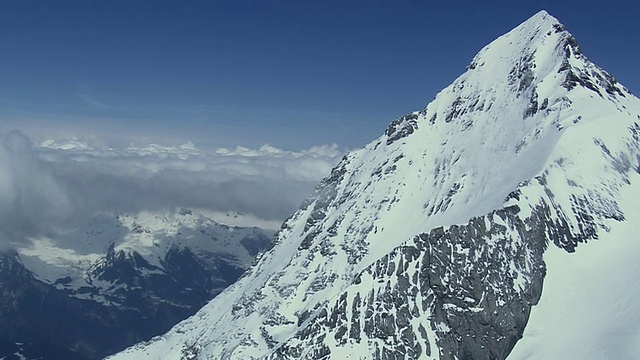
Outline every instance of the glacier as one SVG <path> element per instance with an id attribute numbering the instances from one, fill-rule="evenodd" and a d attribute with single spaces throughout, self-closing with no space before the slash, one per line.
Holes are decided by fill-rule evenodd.
<path id="1" fill-rule="evenodd" d="M 463 73 L 421 111 L 412 112 L 392 122 L 383 135 L 360 150 L 348 153 L 274 236 L 274 243 L 239 280 L 194 315 L 165 334 L 108 358 L 113 359 L 531 359 L 565 358 L 579 353 L 583 359 L 640 358 L 639 335 L 632 295 L 638 293 L 633 225 L 640 220 L 637 206 L 640 169 L 640 100 L 604 70 L 588 60 L 571 34 L 552 16 L 543 10 L 480 50 Z M 595 339 L 591 348 L 584 342 Z"/>

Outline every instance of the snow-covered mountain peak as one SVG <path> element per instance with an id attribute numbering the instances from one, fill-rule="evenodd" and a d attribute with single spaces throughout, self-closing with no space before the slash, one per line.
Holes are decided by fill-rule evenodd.
<path id="1" fill-rule="evenodd" d="M 542 255 L 548 241 L 572 251 L 577 243 L 596 237 L 598 231 L 623 218 L 614 203 L 618 192 L 640 155 L 636 122 L 640 117 L 640 101 L 603 70 L 585 59 L 575 40 L 556 19 L 543 11 L 480 50 L 465 72 L 422 110 L 411 113 L 392 122 L 382 136 L 360 150 L 347 154 L 283 226 L 275 238 L 275 245 L 244 277 L 190 319 L 178 325 L 168 335 L 120 355 L 124 358 L 173 358 L 195 356 L 229 359 L 272 358 L 324 358 L 330 353 L 336 358 L 356 353 L 366 358 L 394 358 L 391 354 L 402 352 L 410 358 L 435 358 L 448 351 L 451 358 L 503 358 L 510 351 L 526 323 L 529 308 L 538 301 L 544 270 Z M 485 340 L 457 339 L 480 331 L 487 331 Z M 467 315 L 456 312 L 466 306 L 472 309 Z M 556 225 L 561 230 L 547 230 Z"/>
<path id="2" fill-rule="evenodd" d="M 434 162 L 434 181 L 443 183 L 433 187 L 435 199 L 424 207 L 433 225 L 452 223 L 451 215 L 461 222 L 499 207 L 510 189 L 541 171 L 563 130 L 610 112 L 626 113 L 625 106 L 633 96 L 610 75 L 589 61 L 580 51 L 576 41 L 555 18 L 542 11 L 513 30 L 493 41 L 479 52 L 463 74 L 437 95 L 434 101 L 421 111 L 408 114 L 392 123 L 382 138 L 392 159 L 401 155 L 408 161 Z M 375 141 L 364 151 L 368 153 L 379 145 Z M 591 101 L 596 97 L 606 101 L 598 102 Z"/>

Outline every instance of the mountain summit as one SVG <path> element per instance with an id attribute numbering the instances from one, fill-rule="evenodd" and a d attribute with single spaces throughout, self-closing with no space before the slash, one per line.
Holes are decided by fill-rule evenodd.
<path id="1" fill-rule="evenodd" d="M 554 302 L 593 288 L 579 273 L 589 274 L 594 258 L 606 272 L 609 259 L 592 252 L 593 246 L 627 247 L 617 262 L 640 248 L 629 239 L 633 224 L 640 220 L 638 201 L 640 181 L 640 100 L 583 55 L 575 39 L 555 18 L 542 11 L 482 49 L 460 76 L 421 111 L 410 113 L 392 122 L 382 136 L 360 150 L 347 154 L 276 234 L 274 245 L 239 281 L 167 334 L 118 354 L 113 359 L 504 359 L 509 356 L 561 358 L 562 350 L 597 357 L 570 339 L 546 348 L 545 320 L 558 308 Z M 577 279 L 573 293 L 546 294 L 548 285 L 558 292 L 564 276 Z M 564 309 L 563 322 L 580 318 L 579 305 Z M 638 330 L 629 337 L 618 336 L 616 344 L 636 355 L 625 339 L 638 339 Z M 537 324 L 538 333 L 527 333 L 529 319 Z M 589 329 L 582 329 L 565 337 L 579 336 Z M 573 260 L 579 269 L 561 265 Z"/>

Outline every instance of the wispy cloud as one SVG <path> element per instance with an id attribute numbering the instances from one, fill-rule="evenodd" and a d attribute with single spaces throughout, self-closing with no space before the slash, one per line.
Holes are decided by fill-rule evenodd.
<path id="1" fill-rule="evenodd" d="M 90 105 L 98 109 L 109 109 L 110 107 L 101 102 L 97 100 L 92 96 L 88 94 L 77 94 L 76 96 L 85 103 Z"/>
<path id="2" fill-rule="evenodd" d="M 103 102 L 98 100 L 95 95 L 96 93 L 96 85 L 89 83 L 76 83 L 76 97 L 84 103 L 89 105 L 94 108 L 100 110 L 110 109 L 111 107 L 107 105 Z"/>

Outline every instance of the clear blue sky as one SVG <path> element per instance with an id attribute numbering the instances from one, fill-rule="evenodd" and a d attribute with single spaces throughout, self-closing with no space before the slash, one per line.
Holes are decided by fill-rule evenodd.
<path id="1" fill-rule="evenodd" d="M 95 135 L 109 142 L 145 142 L 178 143 L 189 140 L 204 146 L 259 146 L 265 143 L 292 150 L 334 142 L 344 148 L 358 148 L 380 135 L 390 120 L 426 105 L 436 93 L 460 75 L 475 53 L 483 46 L 544 8 L 573 32 L 587 57 L 613 74 L 636 95 L 640 93 L 639 57 L 640 7 L 633 1 L 288 1 L 164 1 L 160 0 L 52 1 L 5 0 L 0 3 L 0 132 L 15 126 L 35 140 L 49 136 Z"/>

